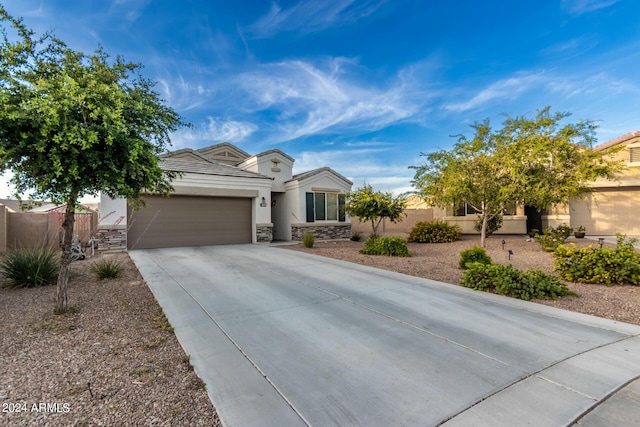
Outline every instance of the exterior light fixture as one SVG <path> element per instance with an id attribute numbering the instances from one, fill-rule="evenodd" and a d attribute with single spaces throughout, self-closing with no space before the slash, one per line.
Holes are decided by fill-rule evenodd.
<path id="1" fill-rule="evenodd" d="M 506 249 L 505 248 L 506 241 L 503 239 L 501 242 L 502 246 L 502 250 Z"/>
<path id="2" fill-rule="evenodd" d="M 602 238 L 598 238 L 599 245 L 602 250 L 603 244 L 605 239 L 601 237 Z"/>
<path id="3" fill-rule="evenodd" d="M 511 256 L 513 255 L 513 251 L 512 250 L 508 250 L 508 259 L 511 260 Z"/>

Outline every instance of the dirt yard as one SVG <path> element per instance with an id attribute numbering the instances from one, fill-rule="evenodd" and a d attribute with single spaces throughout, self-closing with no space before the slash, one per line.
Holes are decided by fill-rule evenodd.
<path id="1" fill-rule="evenodd" d="M 219 421 L 202 382 L 196 375 L 154 297 L 127 254 L 117 255 L 125 267 L 121 278 L 99 281 L 89 271 L 92 260 L 77 261 L 73 263 L 68 295 L 72 313 L 58 316 L 53 314 L 55 286 L 30 289 L 14 289 L 0 288 L 0 322 L 2 329 L 0 348 L 0 401 L 3 411 L 0 415 L 1 426 L 219 426 Z"/>
<path id="2" fill-rule="evenodd" d="M 427 244 L 409 243 L 408 247 L 412 256 L 407 258 L 365 255 L 360 254 L 359 249 L 363 248 L 363 242 L 339 241 L 316 242 L 313 248 L 304 248 L 302 244 L 282 247 L 347 261 L 457 285 L 463 273 L 458 264 L 461 251 L 479 243 L 479 236 L 465 236 L 457 242 L 442 244 Z M 537 300 L 535 302 L 564 309 L 640 325 L 640 286 L 611 286 L 588 284 L 568 283 L 568 287 L 573 291 L 578 293 L 581 297 L 565 297 L 555 301 Z M 553 260 L 551 254 L 542 250 L 539 244 L 532 239 L 519 236 L 492 236 L 487 241 L 487 252 L 495 263 L 511 264 L 516 268 L 523 270 L 536 268 L 553 274 Z M 579 246 L 598 245 L 593 240 L 570 237 L 566 243 L 572 242 Z M 513 254 L 509 261 L 508 250 L 512 250 Z M 504 251 L 501 241 L 505 240 Z M 616 245 L 604 244 L 611 247 Z"/>

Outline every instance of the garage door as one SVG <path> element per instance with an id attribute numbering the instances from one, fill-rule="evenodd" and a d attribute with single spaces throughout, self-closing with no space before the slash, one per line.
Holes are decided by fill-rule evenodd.
<path id="1" fill-rule="evenodd" d="M 227 244 L 252 243 L 251 199 L 245 198 L 203 197 L 173 195 L 169 197 L 151 196 L 144 197 L 147 206 L 139 210 L 128 209 L 129 229 L 127 235 L 127 247 L 131 249 L 216 245 Z"/>
<path id="2" fill-rule="evenodd" d="M 587 203 L 579 202 L 573 204 L 574 208 L 571 212 L 571 224 L 575 227 L 579 225 L 585 226 L 587 234 L 596 235 L 614 235 L 618 233 L 629 235 L 640 235 L 640 222 L 636 220 L 640 208 L 640 188 L 633 187 L 628 190 L 600 190 L 589 196 Z"/>

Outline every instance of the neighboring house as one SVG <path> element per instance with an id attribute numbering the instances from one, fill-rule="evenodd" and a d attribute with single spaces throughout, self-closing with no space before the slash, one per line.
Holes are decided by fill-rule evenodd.
<path id="1" fill-rule="evenodd" d="M 588 196 L 586 202 L 582 200 L 572 200 L 568 206 L 560 206 L 541 212 L 530 206 L 515 206 L 504 214 L 502 228 L 495 234 L 524 234 L 533 229 L 542 231 L 549 226 L 555 226 L 566 224 L 574 228 L 585 226 L 587 235 L 595 236 L 613 235 L 617 233 L 640 236 L 640 221 L 636 220 L 640 207 L 640 131 L 635 131 L 594 147 L 597 152 L 618 145 L 625 146 L 617 155 L 617 159 L 622 160 L 628 168 L 616 181 L 598 180 L 592 183 L 594 190 L 593 194 Z M 460 206 L 457 210 L 433 208 L 434 218 L 443 219 L 450 223 L 459 225 L 465 234 L 477 234 L 474 227 L 478 217 L 470 206 Z"/>
<path id="2" fill-rule="evenodd" d="M 640 209 L 640 131 L 634 131 L 595 147 L 598 152 L 614 146 L 623 146 L 622 150 L 617 154 L 617 159 L 622 160 L 628 168 L 614 181 L 598 180 L 593 183 L 594 193 L 587 198 L 586 202 L 581 200 L 571 202 L 569 210 L 571 227 L 575 228 L 581 225 L 585 227 L 587 235 L 613 235 L 617 233 L 640 236 L 640 221 L 638 221 L 638 213 Z"/>
<path id="3" fill-rule="evenodd" d="M 341 211 L 340 207 L 344 202 L 344 194 L 350 191 L 352 182 L 326 166 L 293 176 L 294 159 L 276 148 L 252 156 L 230 143 L 222 143 L 196 150 L 184 149 L 162 155 L 161 167 L 166 170 L 180 172 L 184 175 L 172 183 L 175 191 L 167 198 L 150 194 L 143 197 L 147 206 L 135 211 L 122 199 L 113 200 L 103 195 L 101 199 L 101 214 L 99 230 L 103 238 L 101 249 L 121 250 L 127 249 L 266 242 L 274 240 L 300 240 L 305 231 L 312 230 L 318 239 L 349 238 L 351 234 L 351 222 Z"/>

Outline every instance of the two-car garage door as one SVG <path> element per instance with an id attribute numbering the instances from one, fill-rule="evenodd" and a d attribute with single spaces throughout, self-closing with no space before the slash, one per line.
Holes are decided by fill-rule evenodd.
<path id="1" fill-rule="evenodd" d="M 127 247 L 131 249 L 216 245 L 225 244 L 252 243 L 252 198 L 205 197 L 173 195 L 169 197 L 149 196 L 144 197 L 147 206 L 139 210 L 129 208 L 128 217 Z"/>

